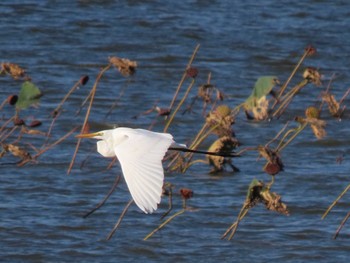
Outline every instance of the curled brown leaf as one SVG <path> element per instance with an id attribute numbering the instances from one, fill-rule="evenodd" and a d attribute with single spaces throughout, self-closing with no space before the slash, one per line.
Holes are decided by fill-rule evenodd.
<path id="1" fill-rule="evenodd" d="M 137 62 L 124 58 L 113 57 L 109 57 L 109 61 L 112 65 L 116 67 L 121 74 L 126 77 L 127 76 L 132 75 L 136 72 Z"/>

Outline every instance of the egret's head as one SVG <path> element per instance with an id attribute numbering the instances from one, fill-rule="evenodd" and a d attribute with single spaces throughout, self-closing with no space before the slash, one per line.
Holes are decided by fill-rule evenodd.
<path id="1" fill-rule="evenodd" d="M 101 131 L 93 133 L 80 134 L 75 137 L 78 138 L 89 138 L 98 139 L 97 146 L 97 152 L 98 152 L 105 157 L 116 157 L 113 145 L 113 138 L 110 134 L 109 130 L 104 130 L 106 131 Z"/>

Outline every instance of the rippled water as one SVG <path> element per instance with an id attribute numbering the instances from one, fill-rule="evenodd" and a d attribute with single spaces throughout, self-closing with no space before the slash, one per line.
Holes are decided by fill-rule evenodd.
<path id="1" fill-rule="evenodd" d="M 126 57 L 139 62 L 137 73 L 128 82 L 111 70 L 98 86 L 97 96 L 91 117 L 94 130 L 105 124 L 147 128 L 154 119 L 155 114 L 132 118 L 156 104 L 164 107 L 168 106 L 185 67 L 196 45 L 201 45 L 193 65 L 199 69 L 197 84 L 206 83 L 208 73 L 212 72 L 211 81 L 230 98 L 225 101 L 232 107 L 244 101 L 249 95 L 256 78 L 265 75 L 276 75 L 282 80 L 286 79 L 308 44 L 314 45 L 319 53 L 305 61 L 305 65 L 320 68 L 325 86 L 335 73 L 332 90 L 339 99 L 348 87 L 350 62 L 350 4 L 345 1 L 312 1 L 296 3 L 292 1 L 175 1 L 119 1 L 115 0 L 93 1 L 5 1 L 0 1 L 0 60 L 21 64 L 44 93 L 39 108 L 27 110 L 24 114 L 29 120 L 33 115 L 44 122 L 40 130 L 46 131 L 50 124 L 49 114 L 78 79 L 83 75 L 90 75 L 90 82 L 71 96 L 53 131 L 51 143 L 82 122 L 82 117 L 72 117 L 95 80 L 100 68 L 107 63 L 108 56 Z M 188 204 L 195 209 L 177 218 L 147 242 L 141 240 L 160 223 L 159 217 L 166 209 L 165 199 L 156 215 L 144 215 L 135 206 L 131 207 L 114 237 L 108 242 L 104 239 L 115 223 L 130 197 L 123 182 L 104 207 L 87 219 L 81 217 L 103 198 L 120 172 L 118 166 L 105 171 L 108 162 L 93 152 L 82 169 L 79 165 L 93 149 L 93 142 L 84 142 L 71 175 L 66 175 L 69 163 L 72 157 L 76 140 L 72 137 L 40 157 L 37 163 L 20 168 L 13 164 L 17 159 L 7 157 L 0 160 L 0 255 L 3 262 L 66 262 L 70 261 L 109 262 L 161 261 L 174 262 L 198 260 L 204 262 L 224 261 L 251 262 L 263 261 L 310 262 L 346 262 L 349 255 L 349 229 L 347 224 L 336 241 L 331 238 L 348 210 L 346 196 L 323 222 L 320 218 L 324 211 L 349 182 L 349 113 L 339 122 L 326 115 L 328 137 L 318 142 L 308 130 L 282 152 L 285 170 L 276 181 L 273 190 L 282 194 L 292 216 L 287 217 L 268 212 L 261 206 L 254 208 L 241 223 L 234 239 L 230 243 L 219 238 L 239 213 L 249 182 L 255 177 L 266 181 L 270 179 L 261 171 L 262 164 L 253 153 L 234 161 L 242 172 L 233 174 L 227 172 L 214 176 L 210 175 L 208 166 L 199 164 L 189 169 L 185 175 L 167 173 L 167 179 L 179 188 L 190 187 L 195 194 Z M 313 87 L 305 91 L 282 119 L 259 123 L 248 122 L 243 115 L 239 115 L 234 128 L 238 139 L 245 147 L 267 143 L 294 115 L 303 114 L 306 105 L 314 105 L 320 90 Z M 169 130 L 180 143 L 189 140 L 202 122 L 199 109 L 176 124 Z M 1 76 L 0 101 L 19 90 L 21 82 Z M 123 93 L 111 115 L 106 118 L 106 114 L 123 89 Z M 41 145 L 42 137 L 28 137 L 32 145 Z M 6 119 L 13 109 L 6 105 L 1 114 Z M 162 130 L 163 125 L 160 118 L 153 129 Z M 344 160 L 340 166 L 335 159 L 344 153 Z"/>

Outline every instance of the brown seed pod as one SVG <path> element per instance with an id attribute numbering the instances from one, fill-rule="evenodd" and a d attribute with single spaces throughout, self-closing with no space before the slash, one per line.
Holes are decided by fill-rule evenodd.
<path id="1" fill-rule="evenodd" d="M 81 85 L 85 85 L 88 81 L 89 80 L 89 76 L 85 75 L 80 78 L 80 83 Z"/>
<path id="2" fill-rule="evenodd" d="M 7 99 L 8 103 L 11 105 L 15 105 L 18 100 L 18 96 L 14 94 L 12 95 L 10 95 Z"/>
<path id="3" fill-rule="evenodd" d="M 193 191 L 190 189 L 186 188 L 182 188 L 181 190 L 180 188 L 180 193 L 182 197 L 182 198 L 187 199 L 189 199 L 193 197 Z"/>
<path id="4" fill-rule="evenodd" d="M 28 126 L 28 127 L 32 127 L 32 128 L 40 126 L 42 123 L 41 121 L 37 120 L 33 120 Z"/>
<path id="5" fill-rule="evenodd" d="M 196 68 L 191 67 L 186 70 L 186 75 L 191 78 L 196 78 L 196 77 L 198 74 L 198 69 Z"/>
<path id="6" fill-rule="evenodd" d="M 309 45 L 305 48 L 305 52 L 306 51 L 308 56 L 314 55 L 316 52 L 316 48 L 311 45 Z"/>
<path id="7" fill-rule="evenodd" d="M 274 163 L 268 162 L 264 169 L 264 171 L 268 174 L 273 176 L 277 174 L 282 170 L 280 165 L 278 164 L 280 163 Z"/>
<path id="8" fill-rule="evenodd" d="M 25 125 L 25 123 L 23 119 L 16 118 L 16 120 L 15 118 L 13 122 L 14 124 L 14 125 L 18 126 Z"/>

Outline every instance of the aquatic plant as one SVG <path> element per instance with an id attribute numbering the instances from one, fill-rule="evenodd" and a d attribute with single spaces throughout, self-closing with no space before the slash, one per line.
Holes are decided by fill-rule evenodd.
<path id="1" fill-rule="evenodd" d="M 147 105 L 147 110 L 134 117 L 133 121 L 147 114 L 154 114 L 154 122 L 150 124 L 150 130 L 156 122 L 162 125 L 164 133 L 179 123 L 188 123 L 189 116 L 196 114 L 199 119 L 200 127 L 196 125 L 189 127 L 192 132 L 190 137 L 186 138 L 190 152 L 177 152 L 169 153 L 164 160 L 168 172 L 175 172 L 188 175 L 194 164 L 200 164 L 207 168 L 209 176 L 216 176 L 225 171 L 236 173 L 241 170 L 234 162 L 236 157 L 245 158 L 252 153 L 257 154 L 257 162 L 264 160 L 260 170 L 256 172 L 255 179 L 250 182 L 244 201 L 235 221 L 228 227 L 222 238 L 232 239 L 238 228 L 239 224 L 256 205 L 263 205 L 268 212 L 272 211 L 284 215 L 290 215 L 287 206 L 282 200 L 283 193 L 277 193 L 273 191 L 275 180 L 284 180 L 280 175 L 285 170 L 283 150 L 291 145 L 304 132 L 313 132 L 316 141 L 327 137 L 325 113 L 340 120 L 344 116 L 346 98 L 350 92 L 349 88 L 339 101 L 331 92 L 330 83 L 325 91 L 318 92 L 322 96 L 315 97 L 314 104 L 304 105 L 304 116 L 293 114 L 290 105 L 300 96 L 305 96 L 301 91 L 307 86 L 319 88 L 322 84 L 320 70 L 311 66 L 302 67 L 304 60 L 317 52 L 314 47 L 308 46 L 286 80 L 273 74 L 257 78 L 249 97 L 235 106 L 225 99 L 231 97 L 214 84 L 211 72 L 201 80 L 203 72 L 195 66 L 195 59 L 201 45 L 197 45 L 193 51 L 171 99 L 167 105 L 158 105 L 158 101 L 151 105 Z M 81 87 L 87 87 L 90 77 L 83 74 L 61 100 L 57 97 L 57 103 L 50 110 L 50 114 L 45 113 L 41 116 L 32 116 L 32 106 L 40 107 L 40 101 L 45 99 L 45 87 L 38 87 L 22 67 L 11 62 L 1 63 L 0 76 L 19 84 L 19 92 L 12 92 L 2 99 L 0 110 L 4 117 L 0 121 L 0 159 L 14 158 L 18 167 L 30 164 L 34 165 L 40 162 L 39 157 L 77 132 L 86 133 L 90 128 L 90 115 L 95 110 L 94 101 L 99 94 L 99 86 L 108 71 L 115 68 L 113 77 L 122 77 L 124 81 L 120 89 L 119 95 L 106 114 L 107 117 L 117 105 L 117 101 L 123 96 L 132 76 L 136 73 L 138 62 L 129 59 L 112 56 L 107 58 L 102 68 L 96 70 L 97 75 L 90 89 L 84 88 L 86 97 L 82 96 L 80 105 L 77 109 L 65 108 L 71 95 Z M 258 145 L 241 145 L 240 138 L 236 138 L 236 123 L 240 113 L 245 114 L 249 121 L 260 122 L 272 120 L 268 125 L 274 125 L 287 110 L 288 112 L 287 121 L 270 142 L 262 142 Z M 194 190 L 186 187 L 174 192 L 178 186 L 165 180 L 163 191 L 164 199 L 168 198 L 168 207 L 160 217 L 162 222 L 143 239 L 148 239 L 175 219 L 182 220 L 179 216 L 188 211 L 193 211 L 187 205 L 188 200 L 192 198 Z M 57 134 L 57 122 L 65 113 L 77 124 L 64 134 Z M 114 183 L 103 200 L 82 217 L 87 218 L 103 206 L 121 181 L 118 174 Z M 125 205 L 115 225 L 106 238 L 111 240 L 134 201 L 130 200 Z M 78 138 L 67 172 L 69 175 L 72 171 L 81 143 Z M 349 184 L 322 216 L 325 217 L 350 188 Z M 338 236 L 350 216 L 347 212 L 334 237 Z M 207 152 L 204 158 L 193 155 L 196 150 Z M 178 206 L 182 200 L 182 208 L 173 214 L 173 205 Z M 110 169 L 117 160 L 113 159 L 106 168 Z M 33 135 L 38 138 L 35 143 L 30 142 Z M 87 164 L 86 159 L 80 163 L 80 168 Z M 329 113 L 324 111 L 323 105 L 327 105 Z M 271 181 L 263 180 L 266 175 Z M 254 137 L 256 131 L 249 131 Z M 49 121 L 51 125 L 44 125 Z"/>

